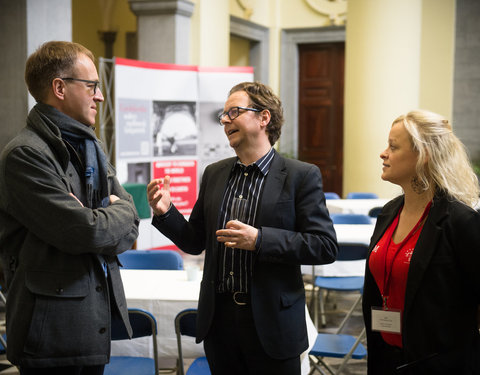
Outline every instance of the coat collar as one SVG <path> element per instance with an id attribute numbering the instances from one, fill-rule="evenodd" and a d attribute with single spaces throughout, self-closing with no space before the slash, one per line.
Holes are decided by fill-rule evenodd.
<path id="1" fill-rule="evenodd" d="M 439 194 L 434 197 L 431 208 L 415 247 L 411 260 L 407 281 L 405 301 L 404 312 L 406 318 L 412 306 L 415 296 L 424 276 L 426 270 L 438 246 L 443 229 L 439 224 L 448 214 L 448 199 L 444 194 Z"/>

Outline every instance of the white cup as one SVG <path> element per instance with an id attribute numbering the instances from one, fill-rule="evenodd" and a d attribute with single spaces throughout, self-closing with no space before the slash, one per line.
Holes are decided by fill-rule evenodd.
<path id="1" fill-rule="evenodd" d="M 185 268 L 187 275 L 187 280 L 190 281 L 197 281 L 199 278 L 199 274 L 200 270 L 199 266 L 194 265 L 190 265 Z"/>

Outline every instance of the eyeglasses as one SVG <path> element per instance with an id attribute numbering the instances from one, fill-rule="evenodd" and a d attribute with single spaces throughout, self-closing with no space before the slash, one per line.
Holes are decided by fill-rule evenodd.
<path id="1" fill-rule="evenodd" d="M 69 77 L 62 78 L 62 77 L 59 79 L 66 80 L 75 81 L 84 82 L 88 84 L 87 87 L 90 87 L 88 88 L 93 89 L 93 95 L 97 94 L 96 93 L 97 88 L 100 83 L 99 81 L 94 81 L 90 80 L 80 79 Z"/>
<path id="2" fill-rule="evenodd" d="M 261 112 L 263 110 L 252 108 L 238 106 L 234 106 L 236 107 L 232 107 L 225 112 L 221 112 L 217 115 L 220 125 L 223 125 L 222 121 L 225 116 L 229 116 L 227 117 L 232 121 L 241 115 L 241 113 L 245 113 L 244 112 L 240 112 L 240 110 L 257 112 Z"/>

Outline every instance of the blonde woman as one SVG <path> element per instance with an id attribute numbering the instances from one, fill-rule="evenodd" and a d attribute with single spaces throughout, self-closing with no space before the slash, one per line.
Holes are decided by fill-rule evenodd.
<path id="1" fill-rule="evenodd" d="M 477 204 L 479 196 L 478 180 L 471 167 L 463 145 L 453 133 L 450 123 L 440 115 L 419 109 L 399 117 L 394 121 L 389 134 L 388 147 L 379 155 L 383 161 L 382 179 L 400 186 L 404 193 L 387 204 L 378 217 L 367 260 L 363 304 L 364 317 L 367 330 L 368 375 L 409 374 L 480 374 L 480 340 L 477 319 L 477 312 L 480 299 L 480 214 L 472 208 Z"/>

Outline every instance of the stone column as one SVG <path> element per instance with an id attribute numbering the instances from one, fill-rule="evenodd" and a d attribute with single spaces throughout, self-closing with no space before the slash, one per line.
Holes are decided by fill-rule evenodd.
<path id="1" fill-rule="evenodd" d="M 2 52 L 0 60 L 0 86 L 2 90 L 0 97 L 0 116 L 2 123 L 0 130 L 0 151 L 25 125 L 25 120 L 29 110 L 35 103 L 34 99 L 29 95 L 24 80 L 25 59 L 42 43 L 51 40 L 59 40 L 72 41 L 72 14 L 71 1 L 59 0 L 0 0 L 0 48 Z"/>
<path id="2" fill-rule="evenodd" d="M 117 33 L 116 31 L 98 31 L 98 35 L 100 39 L 104 44 L 104 54 L 103 56 L 108 59 L 111 59 L 113 56 L 113 48 Z"/>
<path id="3" fill-rule="evenodd" d="M 190 38 L 190 31 L 191 17 L 195 4 L 187 0 L 128 0 L 132 11 L 137 17 L 138 43 L 138 59 L 146 61 L 179 64 L 189 64 Z"/>

